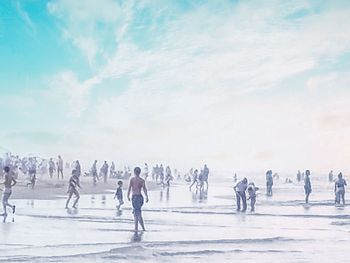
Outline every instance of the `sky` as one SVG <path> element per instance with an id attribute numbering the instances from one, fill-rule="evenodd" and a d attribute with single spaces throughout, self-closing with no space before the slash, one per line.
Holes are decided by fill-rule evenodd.
<path id="1" fill-rule="evenodd" d="M 71 0 L 0 0 L 0 111 L 2 122 L 0 130 L 0 147 L 22 155 L 33 154 L 48 157 L 60 154 L 66 159 L 101 160 L 114 160 L 118 163 L 164 162 L 179 167 L 199 166 L 206 163 L 211 167 L 229 170 L 256 171 L 266 169 L 294 172 L 302 168 L 326 173 L 331 169 L 350 172 L 350 1 L 228 1 L 92 0 L 77 1 Z"/>

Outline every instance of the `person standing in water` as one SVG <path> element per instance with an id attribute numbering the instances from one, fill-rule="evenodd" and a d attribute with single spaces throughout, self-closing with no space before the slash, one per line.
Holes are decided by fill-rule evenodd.
<path id="1" fill-rule="evenodd" d="M 209 172 L 209 167 L 208 169 L 207 164 L 204 165 L 203 174 L 203 183 L 207 184 L 206 185 L 206 190 L 208 190 L 208 186 Z"/>
<path id="2" fill-rule="evenodd" d="M 328 178 L 329 182 L 333 182 L 333 176 L 334 178 L 333 174 L 333 170 L 332 169 L 329 173 Z"/>
<path id="3" fill-rule="evenodd" d="M 335 205 L 340 204 L 341 198 L 342 200 L 343 205 L 345 205 L 345 186 L 347 186 L 345 179 L 343 179 L 342 173 L 340 173 L 338 174 L 338 178 L 335 182 L 335 189 L 334 189 L 336 197 L 335 200 Z"/>
<path id="4" fill-rule="evenodd" d="M 104 183 L 107 183 L 107 179 L 108 171 L 109 165 L 108 167 L 107 161 L 104 161 L 104 163 L 101 168 L 100 170 L 103 177 Z"/>
<path id="5" fill-rule="evenodd" d="M 300 182 L 301 180 L 301 174 L 300 170 L 298 170 L 297 177 L 297 181 Z"/>
<path id="6" fill-rule="evenodd" d="M 309 198 L 310 193 L 311 195 L 312 190 L 310 176 L 310 171 L 308 170 L 306 170 L 305 173 L 304 185 L 305 195 L 305 203 L 308 204 Z"/>
<path id="7" fill-rule="evenodd" d="M 80 198 L 80 195 L 77 188 L 81 188 L 79 181 L 79 178 L 75 169 L 74 171 L 73 169 L 71 178 L 69 180 L 69 184 L 67 194 L 68 192 L 68 199 L 67 199 L 65 208 L 67 209 L 70 201 L 73 195 L 74 194 L 76 198 L 75 202 L 73 204 L 73 208 L 77 208 L 76 206 Z"/>
<path id="8" fill-rule="evenodd" d="M 12 205 L 8 202 L 10 197 L 12 193 L 12 187 L 16 185 L 17 181 L 13 178 L 13 174 L 10 172 L 10 168 L 7 166 L 5 166 L 4 168 L 5 176 L 4 174 L 4 179 L 5 179 L 3 183 L 5 187 L 3 191 L 2 201 L 3 207 L 3 222 L 6 222 L 7 215 L 7 211 L 6 209 L 7 207 L 11 207 L 13 215 L 15 212 L 15 205 Z"/>
<path id="9" fill-rule="evenodd" d="M 148 195 L 145 180 L 140 177 L 141 171 L 140 167 L 135 167 L 134 172 L 134 176 L 130 180 L 127 196 L 129 201 L 130 201 L 130 194 L 132 191 L 132 202 L 133 210 L 135 225 L 135 232 L 138 232 L 138 226 L 139 222 L 142 228 L 144 232 L 145 231 L 144 222 L 142 217 L 142 213 L 141 209 L 143 205 L 144 201 L 144 199 L 141 193 L 142 189 L 146 197 L 146 202 L 148 202 Z"/>
<path id="10" fill-rule="evenodd" d="M 243 180 L 237 183 L 235 187 L 234 188 L 235 193 L 236 193 L 237 211 L 240 211 L 241 207 L 241 200 L 243 207 L 242 212 L 245 212 L 247 208 L 246 195 L 246 193 L 245 192 L 248 186 L 248 182 L 247 178 L 243 178 Z"/>
<path id="11" fill-rule="evenodd" d="M 268 196 L 272 196 L 272 192 L 273 180 L 272 171 L 270 170 L 266 172 L 266 195 Z"/>

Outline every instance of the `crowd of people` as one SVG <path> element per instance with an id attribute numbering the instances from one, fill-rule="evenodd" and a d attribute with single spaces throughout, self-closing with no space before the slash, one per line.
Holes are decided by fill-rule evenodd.
<path id="1" fill-rule="evenodd" d="M 12 187 L 16 185 L 20 172 L 29 179 L 26 186 L 34 190 L 37 178 L 37 173 L 43 175 L 48 174 L 50 179 L 65 180 L 64 172 L 71 169 L 71 174 L 68 181 L 66 208 L 68 208 L 73 196 L 74 200 L 72 207 L 76 209 L 80 198 L 79 188 L 81 188 L 80 179 L 82 172 L 82 168 L 79 160 L 64 163 L 63 159 L 60 155 L 56 158 L 44 159 L 36 157 L 27 157 L 21 158 L 18 156 L 7 155 L 4 159 L 0 159 L 0 178 L 3 178 L 3 182 L 4 188 L 2 197 L 3 213 L 4 223 L 6 220 L 8 206 L 15 214 L 16 206 L 9 203 L 9 199 L 12 193 Z M 145 229 L 141 211 L 144 199 L 141 193 L 143 191 L 146 197 L 146 202 L 148 202 L 148 195 L 146 186 L 146 182 L 149 178 L 149 168 L 147 163 L 144 164 L 143 173 L 140 167 L 136 167 L 133 171 L 133 177 L 130 167 L 125 166 L 123 170 L 117 170 L 114 162 L 108 164 L 107 160 L 103 162 L 98 170 L 98 160 L 95 160 L 88 172 L 84 175 L 92 177 L 92 185 L 96 186 L 97 182 L 102 179 L 105 184 L 109 178 L 117 178 L 117 188 L 114 197 L 118 202 L 116 206 L 118 213 L 124 203 L 123 192 L 123 179 L 130 179 L 128 188 L 127 197 L 132 203 L 135 222 L 135 230 L 138 230 L 138 225 Z M 172 170 L 169 165 L 157 164 L 152 167 L 151 178 L 156 184 L 162 187 L 170 187 L 170 183 L 175 179 L 183 179 L 189 186 L 189 190 L 195 189 L 195 194 L 207 192 L 209 187 L 208 182 L 210 172 L 206 163 L 202 169 L 191 168 L 182 178 L 177 169 Z M 251 212 L 255 211 L 258 187 L 252 182 L 248 182 L 247 177 L 239 181 L 236 173 L 233 178 L 235 183 L 234 190 L 236 199 L 237 211 L 245 212 L 248 207 L 247 201 L 249 201 Z M 334 182 L 335 205 L 345 204 L 345 188 L 347 184 L 341 172 L 335 181 L 332 170 L 327 177 L 330 182 Z M 299 170 L 296 177 L 297 182 L 304 181 L 305 203 L 309 204 L 309 197 L 312 192 L 311 175 L 310 171 L 306 170 L 302 174 Z M 268 170 L 266 173 L 266 195 L 270 197 L 273 195 L 273 190 L 274 180 L 279 178 L 278 174 Z M 291 178 L 286 178 L 286 183 L 292 183 Z"/>

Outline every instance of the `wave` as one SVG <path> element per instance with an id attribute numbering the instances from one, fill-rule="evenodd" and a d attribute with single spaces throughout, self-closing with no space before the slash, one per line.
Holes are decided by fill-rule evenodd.
<path id="1" fill-rule="evenodd" d="M 187 256 L 202 255 L 200 256 L 217 254 L 236 253 L 265 253 L 263 254 L 270 253 L 301 253 L 301 251 L 291 250 L 250 250 L 234 249 L 232 250 L 199 250 L 191 251 L 171 252 L 161 252 L 155 253 L 156 255 L 165 256 Z"/>

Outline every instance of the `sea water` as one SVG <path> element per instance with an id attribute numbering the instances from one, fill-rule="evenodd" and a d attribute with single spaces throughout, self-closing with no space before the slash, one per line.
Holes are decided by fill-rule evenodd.
<path id="1" fill-rule="evenodd" d="M 80 198 L 79 209 L 64 209 L 65 199 L 47 200 L 12 200 L 18 207 L 16 216 L 9 215 L 8 222 L 0 225 L 0 262 L 234 262 L 350 262 L 347 254 L 350 243 L 350 219 L 348 207 L 334 207 L 333 185 L 322 178 L 313 179 L 313 191 L 310 197 L 310 205 L 304 205 L 303 183 L 286 183 L 282 180 L 275 180 L 274 194 L 271 198 L 265 195 L 263 175 L 256 183 L 260 187 L 255 212 L 237 213 L 235 209 L 235 199 L 232 187 L 233 183 L 231 179 L 211 179 L 208 192 L 201 194 L 190 191 L 185 183 L 177 182 L 168 189 L 160 186 L 149 193 L 150 202 L 144 205 L 143 214 L 147 232 L 135 234 L 133 230 L 133 217 L 130 202 L 126 201 L 121 215 L 116 212 L 116 202 L 113 198 L 113 192 L 100 195 L 85 195 Z"/>

